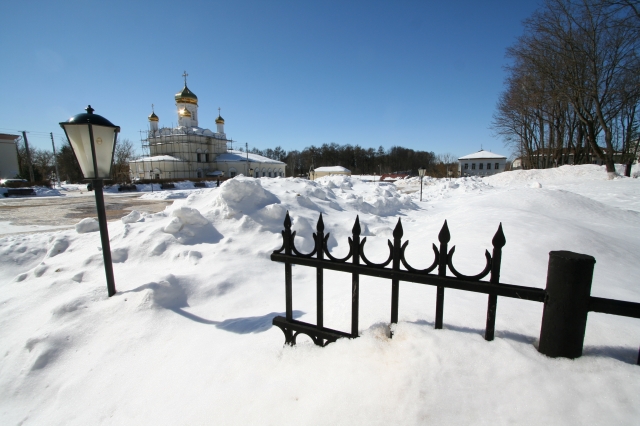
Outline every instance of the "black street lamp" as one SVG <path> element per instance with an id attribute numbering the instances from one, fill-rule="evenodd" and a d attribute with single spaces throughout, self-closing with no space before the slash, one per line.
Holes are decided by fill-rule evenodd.
<path id="1" fill-rule="evenodd" d="M 426 172 L 426 168 L 422 167 L 418 169 L 418 171 L 420 178 L 420 201 L 422 201 L 422 191 L 423 187 L 422 182 L 423 182 L 423 178 Z"/>
<path id="2" fill-rule="evenodd" d="M 116 292 L 113 271 L 106 216 L 103 194 L 103 180 L 110 176 L 115 144 L 120 127 L 113 125 L 110 121 L 99 115 L 93 114 L 93 110 L 90 105 L 86 108 L 87 112 L 73 116 L 66 122 L 59 123 L 65 132 L 86 180 L 91 180 L 94 187 L 104 263 L 109 297 L 113 296 Z"/>

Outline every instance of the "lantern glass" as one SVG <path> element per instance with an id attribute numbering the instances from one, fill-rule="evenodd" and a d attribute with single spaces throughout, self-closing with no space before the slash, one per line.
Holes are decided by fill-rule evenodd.
<path id="1" fill-rule="evenodd" d="M 93 109 L 89 106 L 86 110 L 88 114 L 79 114 L 73 117 L 66 122 L 60 123 L 66 134 L 83 173 L 85 179 L 107 179 L 110 175 L 116 139 L 120 128 L 114 125 L 103 117 L 93 113 Z M 96 166 L 94 168 L 92 145 L 93 138 L 93 149 L 95 150 Z"/>
<path id="2" fill-rule="evenodd" d="M 70 124 L 64 126 L 67 135 L 82 170 L 85 179 L 104 179 L 110 176 L 113 155 L 117 133 L 116 128 L 85 124 Z M 92 126 L 94 145 L 97 165 L 98 169 L 96 174 L 93 164 L 89 126 Z"/>
<path id="3" fill-rule="evenodd" d="M 418 168 L 419 175 L 420 177 L 424 177 L 425 173 L 426 173 L 426 169 L 424 168 L 420 168 L 419 170 Z"/>

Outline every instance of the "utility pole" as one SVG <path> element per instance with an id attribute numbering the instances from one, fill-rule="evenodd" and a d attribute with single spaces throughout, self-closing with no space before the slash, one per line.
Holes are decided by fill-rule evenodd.
<path id="1" fill-rule="evenodd" d="M 247 177 L 249 174 L 249 168 L 250 168 L 248 152 L 248 144 L 246 141 L 245 146 L 246 150 L 247 166 Z"/>
<path id="2" fill-rule="evenodd" d="M 54 157 L 54 161 L 56 173 L 57 183 L 58 183 L 58 187 L 61 188 L 61 186 L 59 174 L 57 159 L 55 147 L 54 140 L 52 132 L 50 133 L 52 144 Z"/>
<path id="3" fill-rule="evenodd" d="M 35 182 L 34 176 L 30 153 L 28 142 L 26 134 L 26 131 L 22 131 L 23 138 L 25 142 L 26 152 L 27 161 L 30 175 L 30 182 L 33 183 Z"/>

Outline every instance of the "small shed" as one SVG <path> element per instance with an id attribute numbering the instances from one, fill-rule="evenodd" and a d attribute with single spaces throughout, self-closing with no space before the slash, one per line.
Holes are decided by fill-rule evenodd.
<path id="1" fill-rule="evenodd" d="M 309 175 L 309 180 L 315 180 L 321 177 L 331 175 L 336 175 L 351 176 L 351 171 L 341 166 L 332 166 L 330 167 L 319 167 L 315 169 L 310 170 Z"/>

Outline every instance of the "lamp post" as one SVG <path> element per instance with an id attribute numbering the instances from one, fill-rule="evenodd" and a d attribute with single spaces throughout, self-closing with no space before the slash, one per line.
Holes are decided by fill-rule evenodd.
<path id="1" fill-rule="evenodd" d="M 420 201 L 422 201 L 422 190 L 423 184 L 422 186 L 423 181 L 423 178 L 425 174 L 426 170 L 424 167 L 422 167 L 418 169 L 418 171 L 420 178 Z"/>
<path id="2" fill-rule="evenodd" d="M 116 293 L 113 271 L 103 193 L 103 180 L 110 176 L 111 169 L 116 140 L 120 127 L 113 125 L 110 121 L 99 115 L 93 113 L 93 108 L 89 105 L 86 109 L 86 113 L 82 113 L 70 118 L 67 122 L 60 123 L 79 163 L 85 179 L 92 181 L 95 195 L 107 285 L 109 298 Z"/>

